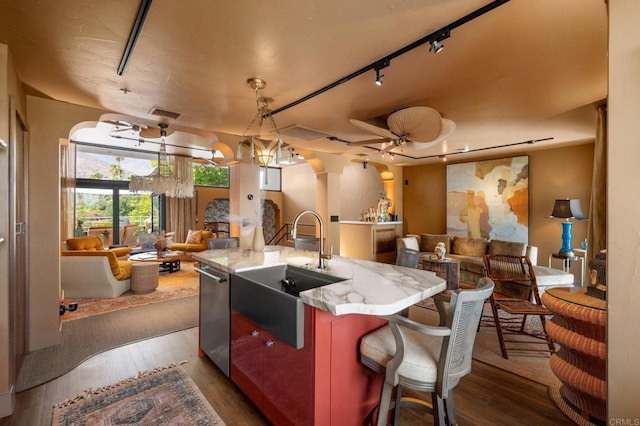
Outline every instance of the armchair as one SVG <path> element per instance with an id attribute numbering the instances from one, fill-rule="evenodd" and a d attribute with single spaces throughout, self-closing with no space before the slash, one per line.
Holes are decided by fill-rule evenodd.
<path id="1" fill-rule="evenodd" d="M 61 252 L 61 284 L 65 297 L 80 298 L 115 298 L 130 289 L 131 266 L 134 262 L 118 260 L 114 252 L 107 250 L 68 250 Z"/>

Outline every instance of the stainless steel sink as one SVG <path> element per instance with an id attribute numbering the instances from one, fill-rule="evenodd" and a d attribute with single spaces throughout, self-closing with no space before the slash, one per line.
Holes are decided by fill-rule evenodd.
<path id="1" fill-rule="evenodd" d="M 300 350 L 304 345 L 304 304 L 299 296 L 299 292 L 344 280 L 344 279 L 307 269 L 289 265 L 283 265 L 238 273 L 231 276 L 231 308 L 239 312 L 258 325 L 292 346 Z"/>

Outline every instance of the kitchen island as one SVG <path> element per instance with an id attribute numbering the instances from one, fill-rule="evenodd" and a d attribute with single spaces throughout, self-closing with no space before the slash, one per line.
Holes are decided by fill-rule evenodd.
<path id="1" fill-rule="evenodd" d="M 360 364 L 358 354 L 359 338 L 386 323 L 377 316 L 398 312 L 445 289 L 446 283 L 431 272 L 362 260 L 335 256 L 326 262 L 326 270 L 317 270 L 318 252 L 274 246 L 259 252 L 239 248 L 219 250 L 209 250 L 194 254 L 194 258 L 205 265 L 230 276 L 231 300 L 234 296 L 234 279 L 249 271 L 270 270 L 281 265 L 297 266 L 339 278 L 337 282 L 300 292 L 299 297 L 304 303 L 304 346 L 298 349 L 284 342 L 269 330 L 269 325 L 260 324 L 234 308 L 234 303 L 230 301 L 230 377 L 269 419 L 275 424 L 362 424 L 366 416 L 378 401 L 382 378 Z M 201 328 L 201 339 L 208 331 Z M 201 304 L 201 312 L 207 310 L 207 306 Z"/>

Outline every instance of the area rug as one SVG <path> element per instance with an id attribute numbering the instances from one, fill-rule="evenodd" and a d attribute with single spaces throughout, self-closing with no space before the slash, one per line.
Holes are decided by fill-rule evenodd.
<path id="1" fill-rule="evenodd" d="M 184 426 L 199 425 L 224 425 L 223 421 L 207 401 L 188 374 L 178 365 L 172 365 L 141 373 L 113 384 L 96 390 L 88 390 L 73 398 L 55 405 L 53 409 L 53 426 L 62 425 L 122 425 L 126 424 L 147 425 L 179 425 Z"/>
<path id="2" fill-rule="evenodd" d="M 143 294 L 135 294 L 129 291 L 114 299 L 94 298 L 86 299 L 67 298 L 63 301 L 68 307 L 70 303 L 77 303 L 78 309 L 74 311 L 68 311 L 63 314 L 61 318 L 63 322 L 75 320 L 98 314 L 105 313 L 127 308 L 178 299 L 193 296 L 198 294 L 199 287 L 198 274 L 194 269 L 194 262 L 181 262 L 181 269 L 173 273 L 164 273 L 160 274 L 159 285 L 155 291 Z"/>
<path id="3" fill-rule="evenodd" d="M 547 386 L 556 385 L 560 383 L 549 367 L 549 354 L 525 355 L 509 354 L 509 360 L 502 357 L 495 327 L 481 327 L 474 344 L 473 355 L 474 359 L 518 375 Z M 415 321 L 427 324 L 437 325 L 439 316 L 431 301 L 427 301 L 411 307 L 408 316 Z M 491 316 L 490 307 L 485 306 L 485 315 Z"/>
<path id="4" fill-rule="evenodd" d="M 47 382 L 68 372 L 92 355 L 127 344 L 198 326 L 198 296 L 190 297 L 129 308 L 92 316 L 72 321 L 66 321 L 62 323 L 63 344 L 41 349 L 27 354 L 20 369 L 16 383 L 16 392 L 22 391 Z"/>

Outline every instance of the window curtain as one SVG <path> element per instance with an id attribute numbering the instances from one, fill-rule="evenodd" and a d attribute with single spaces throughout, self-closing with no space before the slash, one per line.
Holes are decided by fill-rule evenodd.
<path id="1" fill-rule="evenodd" d="M 597 125 L 594 152 L 592 186 L 589 213 L 589 219 L 587 239 L 588 243 L 588 255 L 589 259 L 593 259 L 595 255 L 607 247 L 606 235 L 607 223 L 607 198 L 606 194 L 607 180 L 607 104 L 598 106 L 597 111 Z"/>
<path id="2" fill-rule="evenodd" d="M 176 242 L 186 242 L 187 233 L 189 229 L 195 229 L 195 213 L 194 198 L 182 198 L 166 197 L 169 221 L 169 222 L 167 231 L 174 232 L 173 241 Z"/>
<path id="3" fill-rule="evenodd" d="M 74 225 L 75 211 L 75 192 L 76 176 L 75 172 L 76 156 L 76 145 L 66 140 L 62 140 L 60 144 L 60 173 L 61 179 L 60 184 L 61 198 L 60 236 L 62 241 L 74 236 L 75 224 Z"/>
<path id="4" fill-rule="evenodd" d="M 178 181 L 174 197 L 167 197 L 167 204 L 169 221 L 168 230 L 174 232 L 173 240 L 176 242 L 185 242 L 187 235 L 189 229 L 195 229 L 195 222 L 196 212 L 194 198 L 194 193 L 193 170 L 191 161 L 189 158 L 181 156 L 170 156 L 171 168 Z"/>

